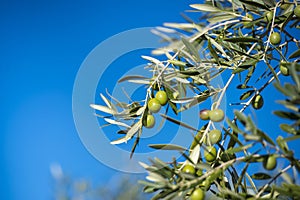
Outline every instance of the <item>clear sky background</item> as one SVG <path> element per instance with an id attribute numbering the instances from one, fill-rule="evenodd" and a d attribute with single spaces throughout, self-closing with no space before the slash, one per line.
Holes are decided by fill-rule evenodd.
<path id="1" fill-rule="evenodd" d="M 179 13 L 187 9 L 189 4 L 197 1 L 172 0 L 162 0 L 142 1 L 138 0 L 120 1 L 115 0 L 107 1 L 78 0 L 72 1 L 44 0 L 40 1 L 36 0 L 23 1 L 19 0 L 1 0 L 0 5 L 0 61 L 1 112 L 0 119 L 1 124 L 0 129 L 0 199 L 19 200 L 50 199 L 52 194 L 52 182 L 49 170 L 50 164 L 55 162 L 60 163 L 64 170 L 77 177 L 85 177 L 101 184 L 107 182 L 117 172 L 102 164 L 92 157 L 82 144 L 78 136 L 74 125 L 72 113 L 72 90 L 76 74 L 81 64 L 90 51 L 102 41 L 115 34 L 133 28 L 163 25 L 162 22 L 176 22 L 183 21 Z M 256 114 L 269 113 L 274 107 L 275 103 L 268 103 L 263 110 Z M 266 96 L 272 100 L 276 94 L 272 89 Z M 270 121 L 261 116 L 259 124 L 263 125 Z M 279 122 L 274 119 L 273 123 Z"/>

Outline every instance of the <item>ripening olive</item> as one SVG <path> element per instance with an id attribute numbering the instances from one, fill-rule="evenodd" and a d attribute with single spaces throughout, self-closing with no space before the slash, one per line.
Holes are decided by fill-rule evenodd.
<path id="1" fill-rule="evenodd" d="M 276 158 L 275 155 L 272 155 L 268 156 L 268 157 L 264 159 L 263 164 L 264 168 L 267 170 L 272 170 L 276 168 L 277 164 Z"/>
<path id="2" fill-rule="evenodd" d="M 206 109 L 202 109 L 204 110 L 201 110 L 199 114 L 200 118 L 200 119 L 205 120 L 209 120 L 209 114 L 210 110 Z"/>
<path id="3" fill-rule="evenodd" d="M 188 164 L 187 164 L 183 167 L 182 172 L 190 174 L 195 174 L 196 173 L 195 169 L 192 165 Z"/>
<path id="4" fill-rule="evenodd" d="M 155 119 L 153 115 L 149 114 L 148 113 L 146 120 L 146 124 L 142 124 L 147 128 L 153 128 L 155 124 Z"/>
<path id="5" fill-rule="evenodd" d="M 281 41 L 281 37 L 279 33 L 277 32 L 273 32 L 270 37 L 270 42 L 272 45 L 276 45 L 280 43 Z"/>
<path id="6" fill-rule="evenodd" d="M 217 152 L 216 148 L 212 146 L 208 146 L 204 151 L 204 155 L 205 159 L 209 162 L 213 162 L 216 158 L 217 154 Z"/>
<path id="7" fill-rule="evenodd" d="M 299 18 L 300 18 L 300 5 L 297 5 L 294 10 L 294 14 Z"/>
<path id="8" fill-rule="evenodd" d="M 252 103 L 253 108 L 258 110 L 258 109 L 262 108 L 263 104 L 264 106 L 264 101 L 262 96 L 260 94 L 256 94 L 254 98 L 253 98 L 251 103 Z"/>
<path id="9" fill-rule="evenodd" d="M 215 110 L 211 110 L 209 113 L 209 117 L 211 121 L 215 122 L 219 122 L 223 120 L 224 118 L 224 114 L 223 110 L 219 109 L 213 109 Z"/>
<path id="10" fill-rule="evenodd" d="M 198 188 L 196 189 L 195 189 L 190 197 L 191 200 L 203 200 L 205 198 L 205 194 L 203 190 L 199 188 Z"/>
<path id="11" fill-rule="evenodd" d="M 208 133 L 208 138 L 210 142 L 211 145 L 215 144 L 221 141 L 222 137 L 221 131 L 216 129 L 212 130 Z M 205 142 L 209 144 L 209 142 L 207 141 Z"/>
<path id="12" fill-rule="evenodd" d="M 155 98 L 159 101 L 162 106 L 166 105 L 166 104 L 168 100 L 167 95 L 165 91 L 158 91 L 155 96 Z"/>
<path id="13" fill-rule="evenodd" d="M 160 103 L 156 98 L 153 98 L 149 100 L 148 103 L 148 108 L 151 112 L 155 113 L 159 112 L 160 108 L 161 108 L 161 104 Z"/>

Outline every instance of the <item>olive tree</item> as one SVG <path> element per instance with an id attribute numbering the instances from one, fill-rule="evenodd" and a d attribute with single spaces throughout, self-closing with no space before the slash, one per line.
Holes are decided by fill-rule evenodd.
<path id="1" fill-rule="evenodd" d="M 166 23 L 155 31 L 167 43 L 164 47 L 153 50 L 152 56 L 142 56 L 148 63 L 144 70 L 152 71 L 153 77 L 128 76 L 120 80 L 146 84 L 145 100 L 134 100 L 128 104 L 101 95 L 106 105 L 90 105 L 98 112 L 107 113 L 103 117 L 110 125 L 118 125 L 125 128 L 118 132 L 122 137 L 111 142 L 114 146 L 135 139 L 131 154 L 132 157 L 144 128 L 152 128 L 156 122 L 155 117 L 158 113 L 169 122 L 186 128 L 194 133 L 189 147 L 170 144 L 152 144 L 151 148 L 169 151 L 178 151 L 182 158 L 165 161 L 156 158 L 150 159 L 151 164 L 140 163 L 149 173 L 145 180 L 139 182 L 144 185 L 144 192 L 153 194 L 153 199 L 202 199 L 210 197 L 214 199 L 300 199 L 300 187 L 298 180 L 298 174 L 300 170 L 300 163 L 294 151 L 289 148 L 289 142 L 299 140 L 300 134 L 299 126 L 300 120 L 299 106 L 300 102 L 300 60 L 299 38 L 300 7 L 296 1 L 279 0 L 227 0 L 213 1 L 190 5 L 192 14 L 200 14 L 196 21 L 184 15 L 186 23 Z M 266 126 L 280 126 L 281 131 L 275 137 L 256 126 L 252 115 L 246 112 L 250 107 L 256 110 L 261 109 L 266 102 L 263 98 L 263 91 L 273 86 L 286 97 L 277 102 L 282 105 L 282 110 L 275 110 L 274 114 L 287 123 L 277 124 L 269 124 Z M 209 100 L 213 99 L 211 107 L 200 111 L 199 116 L 190 116 L 201 121 L 201 127 L 194 127 L 169 115 L 172 111 L 176 116 Z M 239 102 L 231 102 L 235 109 L 222 110 L 220 106 L 224 96 L 240 94 Z M 219 76 L 227 79 L 222 87 L 211 83 Z M 268 173 L 276 168 L 279 161 L 285 165 L 282 169 L 277 169 L 276 173 Z M 264 167 L 263 171 L 256 170 L 258 164 Z M 161 106 L 166 106 L 165 113 L 161 113 Z M 282 79 L 288 79 L 289 83 L 283 83 Z M 220 129 L 216 124 L 224 122 Z M 236 91 L 227 91 L 232 87 Z"/>

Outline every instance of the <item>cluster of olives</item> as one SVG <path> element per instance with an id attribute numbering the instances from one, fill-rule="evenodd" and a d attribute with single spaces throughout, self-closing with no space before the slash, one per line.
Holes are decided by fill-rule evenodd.
<path id="1" fill-rule="evenodd" d="M 167 95 L 165 91 L 158 91 L 155 96 L 155 98 L 151 98 L 148 102 L 147 105 L 149 112 L 150 110 L 150 114 L 148 114 L 146 119 L 143 125 L 147 128 L 151 128 L 154 127 L 155 123 L 155 119 L 153 115 L 151 113 L 158 113 L 161 108 L 161 106 L 167 105 L 168 99 Z"/>
<path id="2" fill-rule="evenodd" d="M 214 122 L 219 122 L 223 120 L 224 118 L 224 114 L 223 110 L 219 109 L 210 110 L 204 109 L 205 110 L 201 110 L 199 114 L 200 115 L 200 119 L 205 120 L 210 120 Z"/>
<path id="3" fill-rule="evenodd" d="M 196 170 L 192 165 L 188 164 L 187 164 L 182 168 L 182 172 L 194 175 L 201 176 L 202 176 L 203 172 L 201 169 Z M 193 200 L 203 200 L 205 197 L 205 193 L 201 188 L 197 188 L 195 189 L 194 189 L 190 196 L 190 199 Z M 201 184 L 204 186 L 206 185 Z"/>

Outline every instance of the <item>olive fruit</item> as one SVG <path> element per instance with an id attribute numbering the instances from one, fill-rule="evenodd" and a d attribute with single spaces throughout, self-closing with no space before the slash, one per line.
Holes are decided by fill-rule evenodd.
<path id="1" fill-rule="evenodd" d="M 166 104 L 168 100 L 167 95 L 165 91 L 158 91 L 155 96 L 155 97 L 159 102 L 161 105 L 166 105 Z"/>
<path id="2" fill-rule="evenodd" d="M 199 114 L 200 118 L 200 119 L 205 120 L 209 120 L 209 114 L 210 110 L 206 109 L 202 109 L 204 110 L 201 110 Z"/>
<path id="3" fill-rule="evenodd" d="M 199 188 L 198 188 L 196 189 L 195 189 L 190 197 L 191 200 L 203 200 L 205 198 L 205 194 L 203 190 Z"/>
<path id="4" fill-rule="evenodd" d="M 208 138 L 210 142 L 211 145 L 215 144 L 221 141 L 222 137 L 221 131 L 216 129 L 212 130 L 208 133 Z M 208 142 L 207 142 L 208 144 L 210 143 Z"/>
<path id="5" fill-rule="evenodd" d="M 248 17 L 247 21 L 244 21 L 243 24 L 245 28 L 251 28 L 252 26 L 252 22 L 254 18 L 252 17 L 254 16 L 248 13 L 246 15 L 247 19 Z"/>
<path id="6" fill-rule="evenodd" d="M 224 118 L 224 114 L 223 110 L 219 109 L 213 109 L 215 110 L 211 110 L 209 113 L 209 117 L 211 121 L 215 122 L 219 122 L 223 120 Z"/>
<path id="7" fill-rule="evenodd" d="M 270 41 L 272 45 L 276 45 L 280 43 L 281 41 L 281 37 L 279 33 L 277 32 L 273 32 L 270 37 Z"/>
<path id="8" fill-rule="evenodd" d="M 264 103 L 263 97 L 259 94 L 256 94 L 252 100 L 251 104 L 252 103 L 253 108 L 258 110 L 258 109 L 262 108 L 262 107 Z"/>
<path id="9" fill-rule="evenodd" d="M 284 76 L 288 76 L 289 74 L 289 70 L 284 64 L 283 66 L 283 62 L 282 64 L 281 62 L 279 67 L 282 75 L 283 73 Z"/>
<path id="10" fill-rule="evenodd" d="M 195 174 L 196 172 L 195 168 L 191 165 L 189 164 L 187 164 L 183 167 L 182 172 L 190 174 Z"/>
<path id="11" fill-rule="evenodd" d="M 275 155 L 272 155 L 268 156 L 268 157 L 264 159 L 263 164 L 264 168 L 267 170 L 272 170 L 276 168 L 277 164 L 276 158 Z"/>
<path id="12" fill-rule="evenodd" d="M 148 108 L 152 113 L 156 113 L 159 112 L 160 108 L 161 108 L 161 104 L 160 103 L 156 98 L 153 98 L 149 100 L 148 103 Z"/>
<path id="13" fill-rule="evenodd" d="M 201 169 L 199 169 L 196 171 L 196 175 L 200 177 L 201 176 L 203 175 L 203 170 Z"/>
<path id="14" fill-rule="evenodd" d="M 268 11 L 270 12 L 266 12 L 265 17 L 268 22 L 271 22 L 273 19 L 274 14 L 273 11 Z"/>
<path id="15" fill-rule="evenodd" d="M 155 119 L 153 115 L 149 114 L 148 114 L 146 118 L 145 124 L 142 124 L 147 128 L 153 128 L 155 124 Z"/>
<path id="16" fill-rule="evenodd" d="M 204 155 L 205 159 L 209 162 L 213 162 L 216 158 L 217 154 L 217 152 L 216 148 L 212 146 L 208 146 L 204 151 Z"/>
<path id="17" fill-rule="evenodd" d="M 300 18 L 300 5 L 297 5 L 294 10 L 294 14 L 299 18 Z"/>

